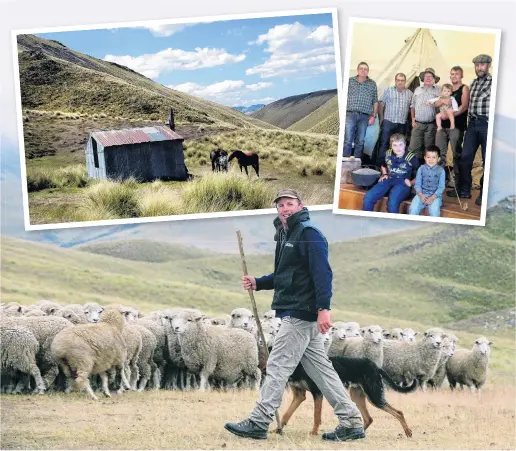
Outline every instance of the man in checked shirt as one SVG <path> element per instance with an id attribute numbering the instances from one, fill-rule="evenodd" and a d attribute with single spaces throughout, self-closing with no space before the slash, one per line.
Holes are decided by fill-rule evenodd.
<path id="1" fill-rule="evenodd" d="M 427 68 L 418 75 L 423 84 L 415 89 L 410 107 L 412 122 L 412 130 L 410 140 L 409 151 L 415 154 L 421 163 L 423 160 L 424 150 L 430 146 L 435 144 L 436 131 L 435 114 L 436 111 L 433 105 L 427 105 L 426 101 L 440 96 L 440 89 L 436 84 L 440 79 L 432 68 Z"/>
<path id="2" fill-rule="evenodd" d="M 492 58 L 488 55 L 482 54 L 472 59 L 475 66 L 475 71 L 477 78 L 472 82 L 470 90 L 470 101 L 468 111 L 468 116 L 469 122 L 465 134 L 464 142 L 461 157 L 459 164 L 459 182 L 457 191 L 460 198 L 471 198 L 472 173 L 471 173 L 476 152 L 479 146 L 481 146 L 483 168 L 485 165 L 485 157 L 487 141 L 490 100 L 492 77 L 489 73 Z M 483 183 L 483 174 L 480 183 L 480 193 L 474 204 L 481 206 L 482 201 Z M 457 197 L 455 190 L 451 190 L 446 193 L 451 197 Z"/>
<path id="3" fill-rule="evenodd" d="M 367 63 L 361 61 L 357 68 L 357 76 L 350 77 L 349 81 L 347 99 L 347 109 L 345 126 L 344 149 L 343 157 L 347 157 L 351 156 L 353 144 L 354 142 L 354 157 L 361 158 L 367 129 L 368 125 L 373 125 L 378 109 L 378 103 L 377 86 L 375 82 L 368 77 L 369 67 Z"/>

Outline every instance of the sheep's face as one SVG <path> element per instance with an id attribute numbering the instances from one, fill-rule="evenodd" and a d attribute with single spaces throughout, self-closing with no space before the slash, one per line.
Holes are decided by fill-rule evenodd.
<path id="1" fill-rule="evenodd" d="M 73 324 L 77 325 L 78 324 L 86 324 L 87 320 L 85 316 L 77 314 L 76 312 L 70 309 L 61 309 L 56 312 L 55 316 L 63 317 L 69 321 Z"/>
<path id="2" fill-rule="evenodd" d="M 246 309 L 237 309 L 232 312 L 230 326 L 234 328 L 240 328 L 250 332 L 254 329 L 254 316 Z"/>
<path id="3" fill-rule="evenodd" d="M 273 325 L 265 321 L 262 325 L 262 330 L 265 338 L 266 344 L 268 348 L 272 346 L 274 342 L 276 334 L 276 333 L 275 329 Z M 263 341 L 260 335 L 258 329 L 256 332 L 257 337 L 257 341 L 260 346 L 263 346 Z"/>
<path id="4" fill-rule="evenodd" d="M 331 330 L 323 334 L 323 339 L 324 347 L 327 354 L 332 342 L 333 338 L 333 334 Z"/>
<path id="5" fill-rule="evenodd" d="M 474 348 L 473 346 L 474 351 L 478 352 L 482 355 L 488 356 L 490 355 L 492 342 L 483 337 L 481 337 L 475 341 Z"/>
<path id="6" fill-rule="evenodd" d="M 275 310 L 271 310 L 267 312 L 263 315 L 263 318 L 266 320 L 271 320 L 275 319 Z"/>
<path id="7" fill-rule="evenodd" d="M 99 306 L 88 306 L 88 307 L 84 309 L 84 315 L 85 315 L 88 322 L 92 323 L 96 323 L 100 321 L 100 318 L 101 314 L 104 310 L 104 308 Z"/>
<path id="8" fill-rule="evenodd" d="M 380 326 L 374 325 L 375 326 L 370 326 L 366 328 L 364 328 L 364 338 L 367 338 L 366 337 L 372 341 L 376 344 L 382 343 L 383 339 L 382 329 Z"/>
<path id="9" fill-rule="evenodd" d="M 451 340 L 446 337 L 445 337 L 442 342 L 442 351 L 443 355 L 450 357 L 454 356 L 455 348 L 455 343 Z"/>
<path id="10" fill-rule="evenodd" d="M 189 314 L 184 315 L 180 315 L 173 316 L 171 322 L 172 331 L 177 334 L 181 334 L 185 332 L 189 328 L 194 326 L 197 322 L 202 322 L 205 318 L 201 316 L 197 316 Z"/>
<path id="11" fill-rule="evenodd" d="M 332 327 L 332 334 L 337 338 L 340 340 L 342 340 L 346 338 L 346 330 L 345 326 L 339 326 L 341 325 Z"/>
<path id="12" fill-rule="evenodd" d="M 415 342 L 416 340 L 416 335 L 419 333 L 410 328 L 406 328 L 400 332 L 400 339 L 403 341 L 411 342 Z"/>
<path id="13" fill-rule="evenodd" d="M 209 324 L 216 326 L 225 326 L 227 322 L 224 318 L 214 318 L 209 321 Z"/>
<path id="14" fill-rule="evenodd" d="M 438 330 L 439 329 L 430 329 L 425 332 L 424 337 L 425 342 L 431 345 L 435 348 L 440 348 L 442 343 L 443 337 L 443 332 Z"/>
<path id="15" fill-rule="evenodd" d="M 127 308 L 124 308 L 121 310 L 126 322 L 129 323 L 135 322 L 136 321 L 138 317 L 138 313 L 136 310 Z"/>

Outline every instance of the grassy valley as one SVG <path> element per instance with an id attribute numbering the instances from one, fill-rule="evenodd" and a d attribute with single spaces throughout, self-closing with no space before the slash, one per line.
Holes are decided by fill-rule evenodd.
<path id="1" fill-rule="evenodd" d="M 484 228 L 446 225 L 424 228 L 354 241 L 330 244 L 330 256 L 334 276 L 332 310 L 334 319 L 355 320 L 362 324 L 379 324 L 384 327 L 413 327 L 422 332 L 428 327 L 436 325 L 454 330 L 461 340 L 460 345 L 469 348 L 478 336 L 485 335 L 497 342 L 493 351 L 493 374 L 504 379 L 514 374 L 514 328 L 510 320 L 514 310 L 515 270 L 514 213 L 499 205 L 488 213 L 488 225 Z M 51 298 L 65 303 L 95 301 L 103 304 L 117 302 L 136 306 L 145 311 L 175 306 L 199 307 L 208 314 L 227 313 L 238 306 L 250 306 L 247 294 L 240 289 L 241 264 L 239 255 L 225 255 L 187 247 L 173 246 L 151 241 L 123 241 L 89 245 L 75 249 L 65 249 L 3 237 L 2 280 L 2 298 L 4 302 L 15 301 L 28 304 L 42 298 Z M 272 270 L 272 255 L 247 255 L 249 271 L 254 274 L 265 274 Z M 271 300 L 271 292 L 257 292 L 256 297 L 260 311 L 268 310 Z M 507 319 L 503 327 L 488 320 L 501 314 Z"/>
<path id="2" fill-rule="evenodd" d="M 19 35 L 18 40 L 18 53 L 23 113 L 23 126 L 31 225 L 151 216 L 164 216 L 193 213 L 269 208 L 271 199 L 279 188 L 286 186 L 298 189 L 304 196 L 308 205 L 332 203 L 338 138 L 326 125 L 316 130 L 287 131 L 261 120 L 224 106 L 165 87 L 142 75 L 118 64 L 103 61 L 70 49 L 58 42 L 29 35 Z M 185 162 L 194 180 L 188 184 L 175 182 L 160 183 L 158 188 L 130 182 L 122 187 L 101 182 L 104 186 L 97 188 L 98 182 L 87 178 L 84 148 L 90 132 L 96 130 L 117 129 L 161 125 L 167 122 L 169 107 L 174 110 L 177 133 L 184 137 Z M 261 180 L 236 180 L 239 176 L 238 168 L 228 175 L 211 179 L 210 151 L 218 148 L 237 149 L 259 153 Z M 297 121 L 325 102 L 326 97 L 336 96 L 332 90 L 298 97 L 309 98 L 310 108 L 284 107 L 279 114 Z M 204 193 L 207 189 L 223 195 L 212 209 L 200 197 L 191 202 L 191 192 Z M 238 198 L 257 198 L 251 202 L 235 202 L 232 192 L 236 190 Z M 111 199 L 108 203 L 96 199 L 99 190 Z M 335 111 L 328 109 L 327 120 L 333 124 Z M 124 209 L 127 196 L 131 198 L 129 204 L 145 204 Z"/>

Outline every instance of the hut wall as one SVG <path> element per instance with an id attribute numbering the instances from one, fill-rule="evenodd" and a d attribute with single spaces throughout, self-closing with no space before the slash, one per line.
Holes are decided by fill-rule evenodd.
<path id="1" fill-rule="evenodd" d="M 100 179 L 106 179 L 106 175 L 105 154 L 104 149 L 101 144 L 92 137 L 90 137 L 87 143 L 85 151 L 86 162 L 88 174 L 89 178 Z M 94 147 L 96 147 L 96 158 L 95 156 Z"/>
<path id="2" fill-rule="evenodd" d="M 174 141 L 158 141 L 109 147 L 104 151 L 106 172 L 108 178 L 120 178 L 124 179 L 132 176 L 142 181 L 149 181 L 157 179 L 182 180 L 186 180 L 186 168 L 184 162 L 184 158 L 182 142 L 178 140 Z"/>

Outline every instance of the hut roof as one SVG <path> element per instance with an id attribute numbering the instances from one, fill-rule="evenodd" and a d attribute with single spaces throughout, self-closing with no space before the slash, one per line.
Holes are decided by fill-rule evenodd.
<path id="1" fill-rule="evenodd" d="M 169 128 L 164 126 L 154 126 L 150 127 L 136 128 L 127 129 L 100 131 L 92 132 L 91 134 L 104 148 L 106 147 L 149 142 L 173 140 L 183 140 L 184 138 Z"/>

